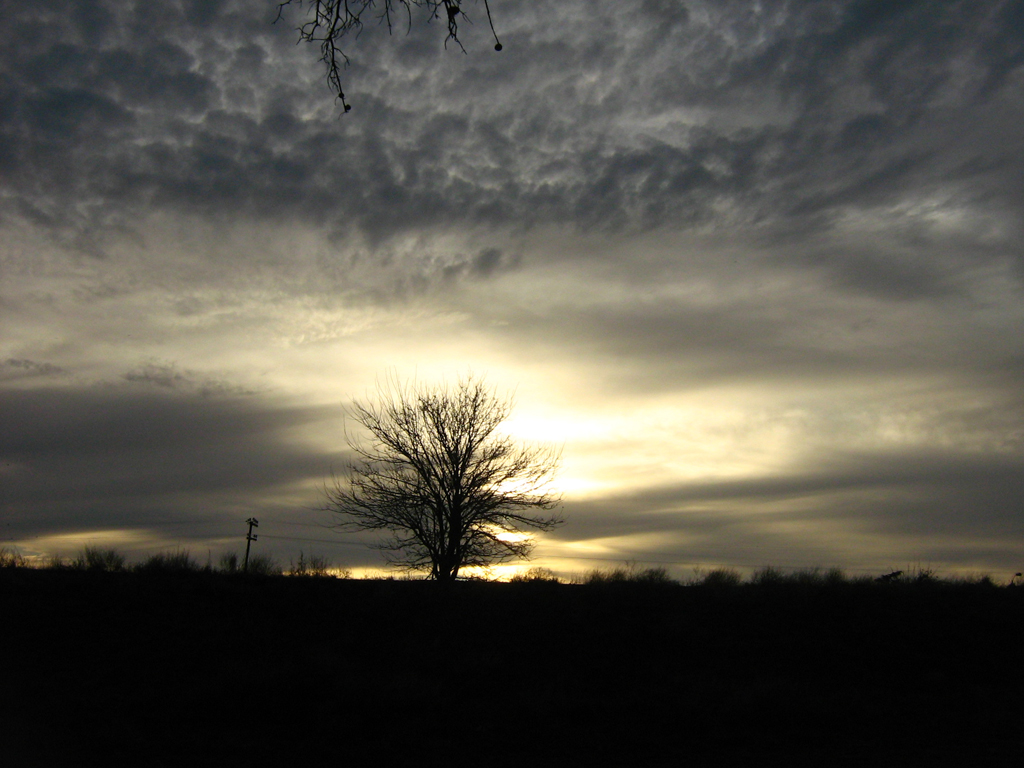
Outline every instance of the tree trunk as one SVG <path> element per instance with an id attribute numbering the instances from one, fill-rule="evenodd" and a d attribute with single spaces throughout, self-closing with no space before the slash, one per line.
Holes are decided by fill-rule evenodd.
<path id="1" fill-rule="evenodd" d="M 440 558 L 434 564 L 432 568 L 432 576 L 435 580 L 443 582 L 451 582 L 456 580 L 460 569 L 460 565 L 455 558 Z"/>

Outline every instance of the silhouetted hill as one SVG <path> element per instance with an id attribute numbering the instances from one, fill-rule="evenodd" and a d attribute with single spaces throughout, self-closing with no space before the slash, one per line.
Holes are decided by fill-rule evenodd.
<path id="1" fill-rule="evenodd" d="M 447 588 L 426 582 L 275 578 L 7 569 L 0 571 L 5 671 L 0 717 L 5 753 L 23 765 L 79 764 L 90 755 L 108 764 L 163 766 L 332 764 L 377 766 L 702 765 L 1012 765 L 1024 755 L 1021 644 L 1024 633 L 1024 590 L 979 584 L 785 583 L 721 587 L 620 584 L 593 585 L 460 583 Z"/>

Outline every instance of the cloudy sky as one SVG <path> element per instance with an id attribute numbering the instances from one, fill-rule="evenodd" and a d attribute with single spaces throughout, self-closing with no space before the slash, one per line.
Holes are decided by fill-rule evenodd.
<path id="1" fill-rule="evenodd" d="M 0 19 L 0 545 L 32 555 L 72 554 L 86 544 L 119 546 L 135 557 L 185 547 L 201 560 L 243 547 L 246 517 L 260 519 L 258 550 L 287 563 L 302 549 L 355 568 L 380 566 L 380 554 L 326 528 L 317 488 L 345 458 L 345 403 L 371 396 L 382 375 L 433 383 L 473 371 L 516 399 L 513 435 L 563 446 L 564 527 L 539 542 L 534 563 L 567 572 L 630 561 L 665 564 L 682 577 L 696 565 L 842 566 L 856 573 L 917 566 L 1010 575 L 1024 566 L 1024 15 L 1021 0 L 807 0 L 490 0 L 503 51 L 495 52 L 481 4 L 467 1 L 462 53 L 420 17 L 391 37 L 372 24 L 346 46 L 348 115 L 332 97 L 313 47 L 295 44 L 302 11 L 292 7 L 276 25 L 274 0 L 125 2 L 1 0 Z"/>

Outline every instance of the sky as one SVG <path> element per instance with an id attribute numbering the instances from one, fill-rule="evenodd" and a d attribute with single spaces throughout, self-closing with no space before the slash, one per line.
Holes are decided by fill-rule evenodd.
<path id="1" fill-rule="evenodd" d="M 347 461 L 345 405 L 371 399 L 382 377 L 431 384 L 473 373 L 516 401 L 507 431 L 522 441 L 561 447 L 562 527 L 538 539 L 533 565 L 568 573 L 632 562 L 684 577 L 700 567 L 844 568 L 855 575 L 910 568 L 1011 577 L 1024 563 L 1024 2 L 1009 0 L 756 2 L 752 0 L 490 0 L 503 51 L 495 52 L 482 3 L 466 2 L 461 51 L 419 15 L 390 35 L 372 23 L 345 46 L 347 114 L 328 90 L 316 48 L 296 42 L 304 10 L 290 7 L 276 24 L 274 0 L 130 2 L 0 0 L 0 545 L 32 557 L 71 556 L 86 546 L 117 546 L 134 559 L 184 549 L 203 562 L 243 548 L 247 517 L 260 520 L 254 551 L 290 564 L 303 550 L 359 572 L 383 567 L 382 555 L 321 511 L 323 483 Z"/>

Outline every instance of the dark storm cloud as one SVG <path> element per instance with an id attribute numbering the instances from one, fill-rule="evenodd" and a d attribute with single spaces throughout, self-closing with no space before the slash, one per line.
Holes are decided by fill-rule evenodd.
<path id="1" fill-rule="evenodd" d="M 973 542 L 1011 561 L 1017 545 L 1006 534 L 1022 525 L 1018 502 L 1024 492 L 1024 462 L 1019 455 L 972 455 L 967 452 L 913 449 L 896 452 L 881 451 L 862 455 L 821 456 L 820 465 L 801 472 L 764 477 L 681 483 L 565 505 L 571 524 L 551 536 L 573 540 L 597 538 L 663 535 L 660 554 L 698 559 L 718 558 L 737 564 L 757 564 L 766 547 L 811 565 L 831 565 L 832 546 L 852 533 L 897 543 L 907 557 L 948 561 L 971 558 L 976 553 L 962 552 L 951 558 L 956 543 Z M 862 563 L 873 555 L 863 552 Z M 658 544 L 644 544 L 658 551 Z"/>
<path id="2" fill-rule="evenodd" d="M 565 222 L 588 228 L 679 226 L 712 220 L 726 203 L 748 222 L 788 221 L 787 230 L 827 229 L 836 210 L 896 203 L 909 192 L 955 192 L 961 199 L 1018 204 L 1021 171 L 1019 2 L 907 2 L 881 10 L 876 2 L 784 3 L 760 12 L 747 3 L 643 3 L 624 12 L 620 3 L 541 3 L 494 9 L 506 43 L 501 55 L 471 47 L 470 56 L 445 55 L 431 26 L 388 39 L 375 28 L 349 47 L 355 64 L 345 77 L 355 111 L 340 118 L 318 78 L 313 49 L 295 47 L 294 21 L 271 25 L 272 9 L 265 3 L 76 3 L 5 3 L 0 157 L 10 210 L 46 226 L 78 232 L 126 225 L 145 211 L 168 210 L 211 216 L 227 213 L 292 218 L 379 238 L 435 223 L 501 226 Z"/>
<path id="3" fill-rule="evenodd" d="M 195 392 L 167 391 L 167 387 L 94 386 L 4 390 L 0 395 L 0 458 L 4 472 L 5 537 L 36 536 L 59 530 L 88 530 L 122 526 L 144 527 L 155 519 L 203 514 L 214 517 L 260 502 L 292 483 L 324 476 L 333 457 L 320 455 L 287 437 L 288 429 L 339 416 L 324 409 L 283 407 L 251 397 L 204 396 Z"/>
<path id="4" fill-rule="evenodd" d="M 0 363 L 0 380 L 61 376 L 67 376 L 69 372 L 62 368 L 49 363 L 25 359 L 9 358 Z"/>
<path id="5" fill-rule="evenodd" d="M 973 325 L 986 311 L 986 302 L 960 297 L 960 290 L 934 291 L 927 302 L 919 282 L 911 298 L 909 286 L 896 299 L 897 310 L 883 300 L 896 293 L 896 287 L 870 286 L 870 297 L 844 305 L 831 298 L 826 277 L 814 278 L 823 267 L 816 265 L 799 276 L 800 283 L 779 293 L 770 285 L 760 286 L 761 272 L 754 271 L 748 283 L 741 277 L 702 284 L 699 290 L 687 292 L 689 279 L 707 279 L 709 272 L 683 270 L 659 283 L 660 274 L 652 268 L 645 277 L 651 287 L 635 292 L 631 301 L 622 301 L 618 294 L 591 296 L 584 290 L 571 290 L 518 306 L 501 307 L 494 313 L 506 323 L 494 332 L 525 356 L 561 355 L 565 344 L 572 344 L 576 357 L 605 365 L 604 379 L 634 393 L 678 390 L 726 384 L 749 384 L 766 387 L 832 383 L 843 386 L 909 376 L 945 376 L 975 388 L 1020 386 L 1022 382 L 1015 336 L 992 336 L 984 324 Z M 1019 412 L 1020 402 L 1008 405 L 1013 413 Z M 624 262 L 625 269 L 644 270 Z"/>
<path id="6" fill-rule="evenodd" d="M 244 387 L 232 382 L 203 375 L 194 371 L 180 370 L 176 365 L 169 363 L 150 362 L 139 366 L 123 375 L 124 380 L 132 383 L 152 386 L 164 389 L 196 393 L 204 397 L 215 395 L 227 395 L 242 396 L 259 394 L 256 390 Z"/>

